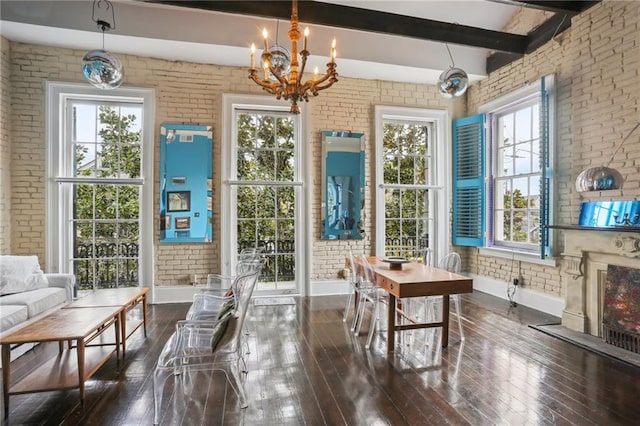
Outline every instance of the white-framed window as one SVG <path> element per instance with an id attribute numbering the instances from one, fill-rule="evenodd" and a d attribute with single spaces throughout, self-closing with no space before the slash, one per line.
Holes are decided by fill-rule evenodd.
<path id="1" fill-rule="evenodd" d="M 551 223 L 553 211 L 554 115 L 555 93 L 553 76 L 546 76 L 538 81 L 481 106 L 479 115 L 453 120 L 453 194 L 453 245 L 465 245 L 500 250 L 516 251 L 545 258 L 551 254 L 552 244 L 549 231 L 545 225 Z"/>
<path id="2" fill-rule="evenodd" d="M 449 156 L 446 111 L 399 107 L 375 106 L 376 135 L 375 158 L 376 180 L 376 255 L 394 255 L 408 257 L 418 257 L 427 248 L 431 248 L 435 259 L 447 253 L 449 233 L 447 210 L 448 196 L 444 189 L 449 182 L 444 166 Z"/>
<path id="3" fill-rule="evenodd" d="M 222 273 L 233 274 L 237 260 L 237 255 L 243 248 L 262 247 L 266 263 L 255 291 L 259 294 L 304 294 L 306 278 L 306 227 L 303 218 L 306 210 L 303 190 L 304 178 L 301 164 L 305 154 L 303 139 L 304 108 L 301 115 L 290 115 L 288 105 L 265 96 L 236 95 L 224 94 L 223 99 L 223 109 L 222 156 L 223 160 L 221 196 L 222 204 L 221 226 L 222 248 Z"/>
<path id="4" fill-rule="evenodd" d="M 47 263 L 52 272 L 75 273 L 79 290 L 130 286 L 151 286 L 153 277 L 153 89 L 118 88 L 107 92 L 82 84 L 48 82 L 46 88 L 46 149 L 47 153 L 46 172 L 46 241 Z"/>

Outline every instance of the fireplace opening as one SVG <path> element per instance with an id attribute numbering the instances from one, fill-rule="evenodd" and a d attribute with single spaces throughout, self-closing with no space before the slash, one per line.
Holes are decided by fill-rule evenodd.
<path id="1" fill-rule="evenodd" d="M 640 269 L 614 265 L 608 265 L 604 297 L 602 324 L 603 338 L 605 342 L 636 353 L 640 353 Z"/>

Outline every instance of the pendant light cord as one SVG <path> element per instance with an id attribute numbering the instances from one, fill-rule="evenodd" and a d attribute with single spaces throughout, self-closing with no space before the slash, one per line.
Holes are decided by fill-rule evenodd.
<path id="1" fill-rule="evenodd" d="M 451 68 L 453 68 L 455 67 L 455 63 L 449 48 L 448 43 L 445 43 L 445 45 L 451 60 Z"/>
<path id="2" fill-rule="evenodd" d="M 628 138 L 632 135 L 637 128 L 640 127 L 640 122 L 638 122 L 631 130 L 627 135 L 617 147 L 608 163 L 607 163 L 605 167 L 609 167 L 610 164 L 613 160 L 615 156 L 619 151 Z"/>

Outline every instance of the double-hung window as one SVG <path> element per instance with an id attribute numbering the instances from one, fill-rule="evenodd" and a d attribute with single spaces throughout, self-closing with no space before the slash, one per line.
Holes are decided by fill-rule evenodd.
<path id="1" fill-rule="evenodd" d="M 553 156 L 553 76 L 546 76 L 536 83 L 482 106 L 480 115 L 454 120 L 454 165 L 453 240 L 454 245 L 466 245 L 540 254 L 543 259 L 550 254 L 551 246 L 548 231 L 545 226 L 550 222 L 553 184 L 552 174 Z"/>
<path id="2" fill-rule="evenodd" d="M 446 163 L 448 152 L 445 142 L 447 138 L 445 124 L 447 120 L 446 111 L 396 107 L 377 106 L 375 110 L 376 118 L 376 236 L 377 254 L 386 256 L 421 257 L 427 247 L 431 249 L 436 259 L 447 252 L 448 227 L 443 225 L 446 221 L 446 206 L 448 202 L 444 190 L 446 168 L 440 166 Z"/>

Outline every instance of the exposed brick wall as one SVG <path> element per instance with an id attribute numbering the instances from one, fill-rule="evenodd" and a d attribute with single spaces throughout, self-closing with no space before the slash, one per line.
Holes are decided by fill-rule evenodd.
<path id="1" fill-rule="evenodd" d="M 436 86 L 384 81 L 341 78 L 340 82 L 310 101 L 313 108 L 313 120 L 311 132 L 313 175 L 313 191 L 311 195 L 313 234 L 313 260 L 311 280 L 336 279 L 344 266 L 344 256 L 349 247 L 357 254 L 375 252 L 375 160 L 375 122 L 374 111 L 376 105 L 417 107 L 433 109 L 448 110 L 451 118 L 464 115 L 464 102 L 444 99 L 437 91 Z M 365 195 L 364 222 L 365 236 L 363 240 L 320 240 L 322 229 L 320 205 L 321 195 L 321 130 L 345 130 L 364 133 L 366 144 L 365 179 L 366 184 Z"/>
<path id="2" fill-rule="evenodd" d="M 441 97 L 433 86 L 344 78 L 340 77 L 340 82 L 305 105 L 313 112 L 304 143 L 311 144 L 312 170 L 311 211 L 309 221 L 312 225 L 312 280 L 335 279 L 342 268 L 347 247 L 352 247 L 357 253 L 372 253 L 374 237 L 373 191 L 374 167 L 374 106 L 379 104 L 440 109 L 448 109 L 451 117 L 464 115 L 465 103 L 460 100 L 452 102 Z M 190 274 L 203 274 L 220 271 L 220 210 L 222 93 L 263 93 L 259 87 L 248 80 L 246 68 L 176 62 L 118 54 L 125 68 L 127 86 L 154 87 L 156 96 L 154 161 L 154 180 L 159 181 L 159 126 L 167 122 L 189 122 L 213 125 L 214 135 L 214 241 L 210 244 L 162 244 L 158 242 L 159 228 L 158 217 L 154 218 L 155 284 L 188 284 Z M 83 81 L 80 71 L 81 59 L 84 53 L 76 50 L 32 45 L 12 42 L 13 124 L 17 150 L 13 156 L 12 176 L 15 186 L 22 189 L 14 193 L 12 210 L 14 254 L 38 254 L 45 266 L 44 253 L 44 84 L 45 80 L 74 82 Z M 366 198 L 364 214 L 366 237 L 363 241 L 324 241 L 320 239 L 321 230 L 320 219 L 321 130 L 349 130 L 366 134 Z M 158 188 L 156 184 L 154 199 L 154 211 L 158 211 Z"/>
<path id="3" fill-rule="evenodd" d="M 468 96 L 468 111 L 477 111 L 478 106 L 518 88 L 547 74 L 555 73 L 557 88 L 557 127 L 555 176 L 557 184 L 555 197 L 556 215 L 553 222 L 559 224 L 576 224 L 578 218 L 580 202 L 586 200 L 634 199 L 640 196 L 640 143 L 637 136 L 627 142 L 612 164 L 627 176 L 624 190 L 593 193 L 580 196 L 575 189 L 575 180 L 579 173 L 587 167 L 601 165 L 609 159 L 617 145 L 640 117 L 640 27 L 640 3 L 632 1 L 605 1 L 572 20 L 572 28 L 533 53 L 493 73 L 486 79 L 470 88 Z M 525 286 L 561 297 L 564 291 L 560 285 L 560 269 L 515 261 L 514 269 L 520 268 Z M 511 276 L 512 261 L 479 255 L 476 249 L 460 249 L 465 255 L 464 263 L 469 271 L 505 281 Z M 562 251 L 561 233 L 558 232 L 558 252 Z"/>
<path id="4" fill-rule="evenodd" d="M 10 122 L 9 118 L 11 109 L 10 88 L 10 44 L 8 40 L 0 36 L 0 254 L 7 254 L 11 253 L 11 225 L 10 220 L 11 198 L 11 175 L 10 177 L 11 169 L 10 165 L 11 159 L 11 143 Z"/>
<path id="5" fill-rule="evenodd" d="M 554 15 L 554 12 L 547 11 L 521 6 L 517 10 L 511 17 L 509 22 L 501 31 L 524 35 L 525 35 L 534 30 L 548 19 Z M 568 16 L 567 19 L 571 19 Z"/>

